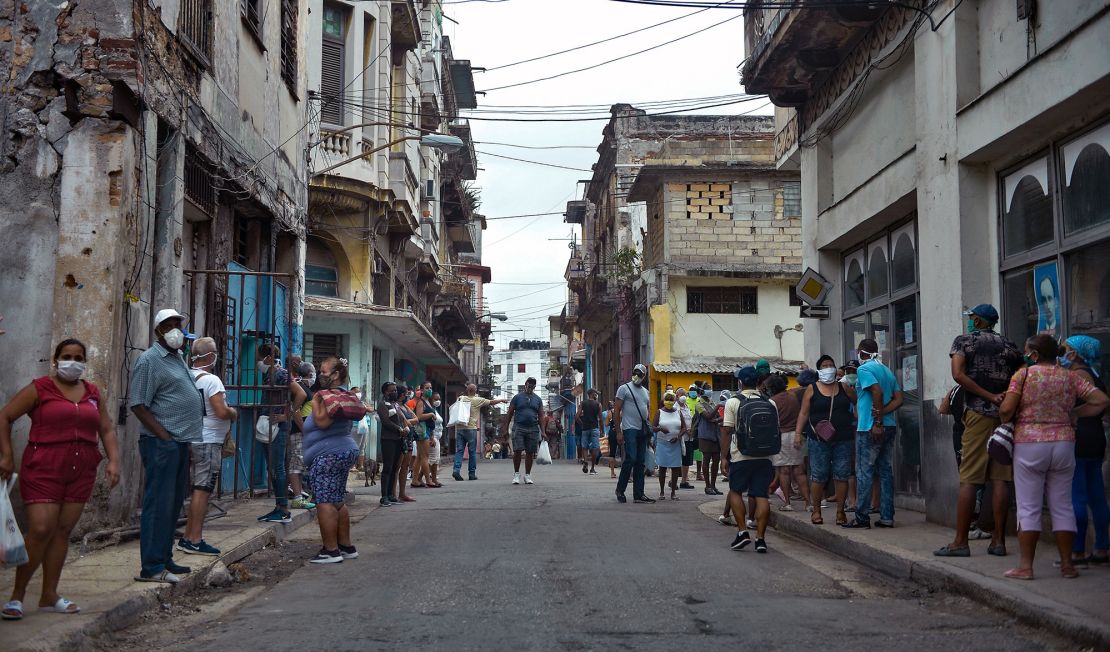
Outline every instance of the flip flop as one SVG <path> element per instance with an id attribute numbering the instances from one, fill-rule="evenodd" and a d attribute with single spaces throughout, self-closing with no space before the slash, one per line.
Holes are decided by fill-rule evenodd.
<path id="1" fill-rule="evenodd" d="M 1033 569 L 1028 569 L 1014 568 L 1004 573 L 1004 577 L 1012 579 L 1027 580 L 1033 580 L 1034 576 Z"/>
<path id="2" fill-rule="evenodd" d="M 58 613 L 61 614 L 75 614 L 80 612 L 80 607 L 73 602 L 60 596 L 53 606 L 40 606 L 39 611 Z"/>
<path id="3" fill-rule="evenodd" d="M 4 620 L 20 620 L 23 618 L 24 614 L 22 602 L 17 600 L 13 600 L 6 603 L 0 613 L 0 617 Z"/>
<path id="4" fill-rule="evenodd" d="M 823 525 L 823 519 L 819 511 L 811 512 L 811 523 L 814 525 Z"/>
<path id="5" fill-rule="evenodd" d="M 176 584 L 180 581 L 178 577 L 168 570 L 163 570 L 152 576 L 148 577 L 141 575 L 135 576 L 133 580 L 140 582 Z"/>

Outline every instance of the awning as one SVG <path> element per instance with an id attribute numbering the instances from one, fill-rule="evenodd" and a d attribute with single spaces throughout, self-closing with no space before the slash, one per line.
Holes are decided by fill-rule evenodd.
<path id="1" fill-rule="evenodd" d="M 676 360 L 668 364 L 653 363 L 652 367 L 654 371 L 662 373 L 708 374 L 733 374 L 737 368 L 750 365 L 754 366 L 760 358 L 715 358 L 706 360 Z M 780 372 L 789 375 L 797 375 L 801 370 L 803 362 L 797 361 L 782 360 L 775 358 L 764 358 L 770 363 L 772 372 Z"/>
<path id="2" fill-rule="evenodd" d="M 364 304 L 332 298 L 309 295 L 305 297 L 305 313 L 323 317 L 363 319 L 393 341 L 399 357 L 417 360 L 429 367 L 449 366 L 461 370 L 457 360 L 441 345 L 427 327 L 412 311 Z"/>

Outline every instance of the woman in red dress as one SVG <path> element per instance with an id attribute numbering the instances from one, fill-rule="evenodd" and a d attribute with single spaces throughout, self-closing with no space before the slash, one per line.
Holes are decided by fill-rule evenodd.
<path id="1" fill-rule="evenodd" d="M 0 479 L 9 480 L 14 469 L 11 424 L 27 414 L 31 420 L 28 443 L 23 453 L 19 477 L 21 494 L 29 522 L 24 538 L 30 562 L 17 568 L 11 599 L 0 613 L 5 620 L 17 620 L 23 617 L 23 601 L 28 583 L 41 563 L 43 570 L 42 588 L 39 609 L 66 614 L 78 613 L 80 607 L 57 594 L 58 582 L 68 549 L 69 536 L 92 492 L 101 456 L 97 444 L 101 440 L 108 459 L 106 474 L 110 489 L 116 485 L 120 477 L 117 437 L 107 406 L 95 384 L 80 379 L 85 370 L 86 348 L 79 340 L 66 339 L 55 348 L 52 374 L 37 379 L 20 391 L 0 412 Z"/>

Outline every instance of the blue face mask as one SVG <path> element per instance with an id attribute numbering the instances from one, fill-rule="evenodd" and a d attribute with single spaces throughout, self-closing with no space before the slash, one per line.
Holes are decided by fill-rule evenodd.
<path id="1" fill-rule="evenodd" d="M 967 328 L 967 333 L 971 333 L 977 330 L 975 327 L 974 319 L 968 317 L 966 329 Z"/>
<path id="2" fill-rule="evenodd" d="M 1068 355 L 1063 355 L 1058 357 L 1058 363 L 1060 367 L 1065 368 L 1071 368 L 1073 361 L 1066 356 Z"/>

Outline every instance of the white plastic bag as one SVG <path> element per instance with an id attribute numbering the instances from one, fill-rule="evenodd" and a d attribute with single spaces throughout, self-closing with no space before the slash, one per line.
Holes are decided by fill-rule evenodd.
<path id="1" fill-rule="evenodd" d="M 537 463 L 543 465 L 550 465 L 552 462 L 550 448 L 546 440 L 541 442 L 536 459 Z"/>
<path id="2" fill-rule="evenodd" d="M 0 481 L 0 566 L 19 566 L 27 563 L 29 559 L 24 540 L 20 531 L 9 496 L 10 489 L 13 485 L 17 476 L 13 474 L 9 481 Z"/>
<path id="3" fill-rule="evenodd" d="M 449 412 L 449 426 L 458 427 L 466 428 L 469 424 L 471 413 L 471 405 L 469 401 L 460 399 L 451 406 Z"/>

